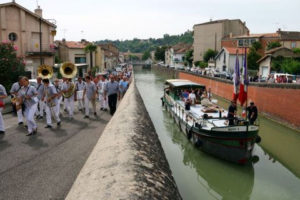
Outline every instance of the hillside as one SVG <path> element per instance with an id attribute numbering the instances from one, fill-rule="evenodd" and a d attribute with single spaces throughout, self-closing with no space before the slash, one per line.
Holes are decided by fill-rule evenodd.
<path id="1" fill-rule="evenodd" d="M 105 40 L 97 41 L 98 44 L 111 42 L 112 43 L 116 45 L 121 52 L 125 52 L 129 51 L 135 53 L 143 53 L 141 52 L 156 50 L 154 49 L 158 46 L 170 46 L 174 45 L 178 43 L 185 43 L 192 44 L 193 42 L 193 32 L 191 31 L 186 31 L 186 32 L 180 35 L 173 35 L 171 36 L 167 34 L 165 34 L 163 38 L 155 39 L 151 38 L 144 40 L 138 39 L 136 38 L 132 40 L 126 40 L 122 41 L 118 40 Z"/>

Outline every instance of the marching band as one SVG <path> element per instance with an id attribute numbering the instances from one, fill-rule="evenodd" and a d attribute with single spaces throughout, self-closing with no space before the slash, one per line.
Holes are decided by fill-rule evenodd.
<path id="1" fill-rule="evenodd" d="M 125 68 L 124 71 L 116 75 L 105 73 L 98 74 L 97 78 L 93 79 L 90 75 L 86 75 L 84 81 L 82 77 L 78 77 L 76 82 L 73 81 L 77 74 L 77 69 L 75 65 L 71 63 L 65 63 L 60 67 L 60 72 L 63 77 L 63 81 L 55 79 L 52 85 L 51 81 L 50 81 L 53 75 L 53 70 L 52 66 L 42 65 L 38 68 L 38 76 L 36 80 L 37 83 L 35 87 L 30 85 L 28 77 L 19 77 L 19 81 L 12 85 L 10 92 L 11 98 L 11 102 L 17 114 L 19 125 L 24 124 L 24 117 L 26 121 L 27 137 L 36 134 L 38 128 L 35 120 L 42 120 L 44 115 L 46 116 L 46 124 L 45 128 L 52 128 L 52 120 L 54 120 L 58 127 L 61 126 L 60 111 L 62 102 L 68 114 L 69 120 L 73 120 L 75 102 L 77 102 L 79 111 L 84 113 L 84 118 L 90 118 L 90 103 L 92 106 L 93 115 L 97 117 L 96 103 L 99 102 L 100 111 L 107 111 L 109 107 L 112 116 L 116 110 L 117 96 L 120 100 L 120 94 L 123 96 L 129 85 L 129 80 L 132 69 Z M 5 134 L 5 128 L 2 113 L 4 106 L 4 99 L 8 96 L 5 89 L 0 83 L 0 134 Z"/>

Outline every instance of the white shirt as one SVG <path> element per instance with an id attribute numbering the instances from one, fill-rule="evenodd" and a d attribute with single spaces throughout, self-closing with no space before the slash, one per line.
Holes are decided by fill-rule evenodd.
<path id="1" fill-rule="evenodd" d="M 194 93 L 190 93 L 189 96 L 189 97 L 192 101 L 192 104 L 195 104 L 196 96 Z"/>

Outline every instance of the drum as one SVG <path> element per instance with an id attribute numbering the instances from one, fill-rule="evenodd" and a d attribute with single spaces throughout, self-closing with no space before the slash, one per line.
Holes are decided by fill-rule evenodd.
<path id="1" fill-rule="evenodd" d="M 83 98 L 83 91 L 77 91 L 77 100 L 82 100 Z"/>

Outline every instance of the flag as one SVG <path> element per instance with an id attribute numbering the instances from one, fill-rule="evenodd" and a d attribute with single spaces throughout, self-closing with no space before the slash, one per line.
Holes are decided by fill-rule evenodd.
<path id="1" fill-rule="evenodd" d="M 242 106 L 246 102 L 247 98 L 247 93 L 249 81 L 248 81 L 247 64 L 247 50 L 245 47 L 244 61 L 243 66 L 243 70 L 241 79 L 240 90 L 238 98 Z"/>
<path id="2" fill-rule="evenodd" d="M 236 52 L 236 60 L 234 72 L 233 79 L 234 88 L 233 95 L 233 99 L 235 102 L 238 98 L 240 89 L 240 71 L 239 64 L 238 49 Z"/>

